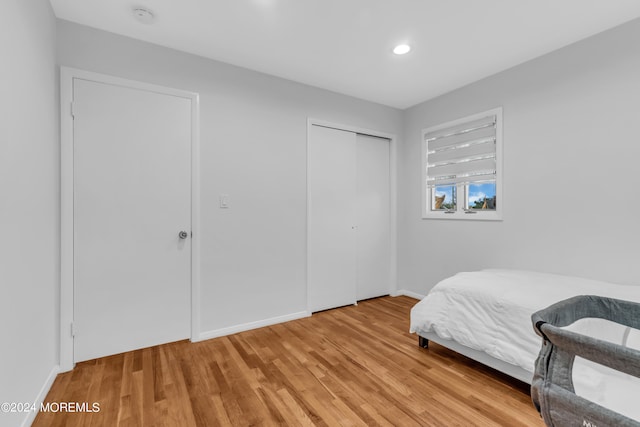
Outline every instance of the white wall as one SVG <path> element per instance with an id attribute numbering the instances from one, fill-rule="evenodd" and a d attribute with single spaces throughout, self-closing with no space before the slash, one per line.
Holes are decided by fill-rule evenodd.
<path id="1" fill-rule="evenodd" d="M 202 252 L 201 329 L 204 333 L 306 311 L 306 135 L 307 117 L 311 117 L 396 134 L 401 134 L 402 117 L 401 111 L 288 81 L 60 20 L 58 26 L 58 64 L 201 93 L 201 190 Z M 230 194 L 230 209 L 219 209 L 219 193 Z"/>
<path id="2" fill-rule="evenodd" d="M 0 3 L 0 52 L 3 56 L 0 71 L 0 222 L 2 241 L 0 248 L 0 323 L 2 330 L 0 353 L 0 402 L 34 402 L 43 386 L 51 379 L 57 365 L 59 272 L 59 168 L 57 82 L 55 60 L 56 22 L 48 0 L 5 0 Z M 0 413 L 0 426 L 17 426 L 29 418 L 30 414 L 18 413 L 8 414 Z"/>
<path id="3" fill-rule="evenodd" d="M 602 279 L 615 282 L 640 284 L 639 258 L 640 214 L 639 144 L 640 101 L 640 19 L 493 76 L 405 111 L 404 144 L 399 153 L 399 271 L 398 286 L 423 295 L 438 281 L 457 272 L 491 267 L 528 269 Z M 421 129 L 498 106 L 504 106 L 504 201 L 504 220 L 500 222 L 421 220 Z"/>

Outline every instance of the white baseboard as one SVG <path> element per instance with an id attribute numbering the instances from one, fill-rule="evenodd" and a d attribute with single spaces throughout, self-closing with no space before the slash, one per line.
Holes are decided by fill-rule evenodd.
<path id="1" fill-rule="evenodd" d="M 199 341 L 210 339 L 233 334 L 259 328 L 302 318 L 309 317 L 310 313 L 304 311 L 300 312 L 285 315 L 266 319 L 218 329 L 200 333 L 198 340 Z"/>
<path id="2" fill-rule="evenodd" d="M 398 290 L 391 296 L 407 296 L 416 299 L 421 300 L 426 296 L 411 291 L 402 289 L 403 290 Z"/>
<path id="3" fill-rule="evenodd" d="M 40 408 L 53 384 L 57 375 L 60 371 L 60 367 L 56 364 L 51 370 L 45 382 L 41 388 L 34 402 L 35 407 Z M 23 421 L 21 425 L 23 427 L 27 427 L 31 426 L 37 415 L 39 411 L 28 411 L 26 417 Z"/>

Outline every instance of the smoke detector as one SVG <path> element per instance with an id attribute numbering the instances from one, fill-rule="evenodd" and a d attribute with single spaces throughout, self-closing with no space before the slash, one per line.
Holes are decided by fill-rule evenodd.
<path id="1" fill-rule="evenodd" d="M 150 10 L 146 8 L 142 7 L 135 7 L 132 11 L 133 15 L 135 19 L 144 24 L 148 25 L 154 23 L 156 19 L 155 14 Z"/>

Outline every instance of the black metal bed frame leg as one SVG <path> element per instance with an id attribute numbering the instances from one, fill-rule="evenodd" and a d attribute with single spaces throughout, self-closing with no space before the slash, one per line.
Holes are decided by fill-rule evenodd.
<path id="1" fill-rule="evenodd" d="M 428 348 L 429 340 L 421 336 L 418 336 L 419 340 L 419 346 L 426 349 Z"/>

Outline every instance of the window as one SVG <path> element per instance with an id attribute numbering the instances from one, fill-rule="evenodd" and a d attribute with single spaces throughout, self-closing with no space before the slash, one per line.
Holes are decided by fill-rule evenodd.
<path id="1" fill-rule="evenodd" d="M 423 130 L 423 218 L 499 220 L 502 218 L 502 164 L 502 108 L 492 110 L 436 126 Z"/>

